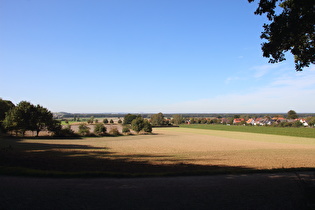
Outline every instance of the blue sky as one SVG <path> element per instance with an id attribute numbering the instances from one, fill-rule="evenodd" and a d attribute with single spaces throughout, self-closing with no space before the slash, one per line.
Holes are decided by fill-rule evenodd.
<path id="1" fill-rule="evenodd" d="M 268 64 L 268 59 L 262 57 L 260 46 L 262 41 L 259 37 L 266 18 L 254 15 L 256 3 L 249 4 L 247 0 L 228 0 L 222 1 L 192 0 L 68 0 L 0 0 L 0 97 L 16 103 L 25 100 L 35 104 L 40 104 L 54 112 L 60 111 L 93 113 L 110 112 L 132 112 L 195 113 L 286 112 L 291 109 L 300 112 L 315 112 L 315 70 L 314 65 L 302 72 L 295 72 L 292 57 L 288 53 L 286 62 L 278 64 Z"/>

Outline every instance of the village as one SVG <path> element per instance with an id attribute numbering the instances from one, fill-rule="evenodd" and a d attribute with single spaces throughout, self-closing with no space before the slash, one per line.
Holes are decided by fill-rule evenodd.
<path id="1" fill-rule="evenodd" d="M 196 118 L 185 119 L 185 124 L 214 124 L 233 125 L 254 126 L 264 126 L 285 127 L 314 127 L 315 125 L 315 119 L 314 117 L 302 118 L 290 119 L 283 117 L 273 117 L 265 116 L 267 117 L 249 118 Z"/>

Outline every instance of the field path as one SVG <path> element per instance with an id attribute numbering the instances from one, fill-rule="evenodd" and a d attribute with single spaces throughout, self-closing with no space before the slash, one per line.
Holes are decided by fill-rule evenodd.
<path id="1" fill-rule="evenodd" d="M 172 177 L 150 178 L 122 179 L 107 178 L 89 179 L 61 179 L 39 178 L 12 177 L 0 176 L 1 187 L 0 194 L 0 209 L 65 209 L 69 210 L 74 209 L 135 209 L 139 210 L 146 209 L 164 209 L 168 210 L 187 209 L 196 209 L 200 210 L 207 209 L 266 209 L 270 210 L 277 209 L 306 209 L 314 204 L 308 200 L 303 191 L 303 187 L 294 173 L 283 173 L 279 174 L 226 175 L 193 177 Z M 310 176 L 310 173 L 301 173 L 299 175 Z"/>

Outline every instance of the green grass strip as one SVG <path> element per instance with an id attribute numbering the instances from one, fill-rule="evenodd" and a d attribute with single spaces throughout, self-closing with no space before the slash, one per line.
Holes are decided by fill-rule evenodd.
<path id="1" fill-rule="evenodd" d="M 298 128 L 292 127 L 280 127 L 258 126 L 251 126 L 221 125 L 220 125 L 198 124 L 193 124 L 189 125 L 180 125 L 180 127 L 185 128 L 193 128 L 198 129 L 215 130 L 226 131 L 243 132 L 252 133 L 269 134 L 278 135 L 289 136 L 300 137 L 315 138 L 315 128 L 302 127 Z"/>

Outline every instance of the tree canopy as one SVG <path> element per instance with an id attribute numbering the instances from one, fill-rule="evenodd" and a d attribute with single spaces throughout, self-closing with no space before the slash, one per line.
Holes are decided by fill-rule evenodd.
<path id="1" fill-rule="evenodd" d="M 2 125 L 3 123 L 4 118 L 5 120 L 6 113 L 10 111 L 10 109 L 14 108 L 15 105 L 10 101 L 8 100 L 2 100 L 0 97 L 0 133 L 1 133 L 5 130 L 3 125 Z"/>
<path id="2" fill-rule="evenodd" d="M 148 120 L 144 120 L 143 131 L 148 133 L 152 133 L 152 126 Z"/>
<path id="3" fill-rule="evenodd" d="M 163 113 L 159 112 L 161 113 L 155 114 L 154 113 L 151 117 L 151 124 L 154 126 L 160 126 L 165 125 L 165 121 Z"/>
<path id="4" fill-rule="evenodd" d="M 302 71 L 303 68 L 308 67 L 312 64 L 315 64 L 315 0 L 260 0 L 259 5 L 255 13 L 257 15 L 261 15 L 265 13 L 270 22 L 272 23 L 263 25 L 264 30 L 261 35 L 261 38 L 268 41 L 262 43 L 262 49 L 264 57 L 270 58 L 269 63 L 277 63 L 285 60 L 285 52 L 290 52 L 294 55 L 295 67 L 296 71 Z M 250 3 L 256 0 L 248 0 Z"/>
<path id="5" fill-rule="evenodd" d="M 148 120 L 144 120 L 143 117 L 139 116 L 137 118 L 132 121 L 131 126 L 132 130 L 133 130 L 138 133 L 142 130 L 145 132 L 150 133 L 152 132 L 152 126 Z"/>
<path id="6" fill-rule="evenodd" d="M 297 119 L 298 117 L 297 113 L 293 110 L 289 110 L 291 111 L 288 111 L 287 116 L 288 119 Z"/>
<path id="7" fill-rule="evenodd" d="M 97 123 L 94 128 L 94 133 L 97 135 L 104 135 L 105 134 L 107 130 L 103 123 Z"/>
<path id="8" fill-rule="evenodd" d="M 132 121 L 138 117 L 141 117 L 141 115 L 137 115 L 131 114 L 130 113 L 124 116 L 124 120 L 123 124 L 131 124 Z"/>
<path id="9" fill-rule="evenodd" d="M 4 100 L 0 98 L 0 122 L 4 120 L 6 112 L 7 112 L 15 106 L 12 102 L 8 100 Z"/>
<path id="10" fill-rule="evenodd" d="M 53 116 L 51 112 L 45 108 L 39 105 L 34 105 L 30 103 L 25 101 L 21 101 L 18 105 L 9 110 L 6 114 L 6 116 L 3 122 L 4 127 L 8 130 L 22 133 L 22 136 L 28 130 L 32 131 L 36 131 L 38 137 L 39 132 L 44 129 L 49 129 L 53 127 L 54 127 L 55 121 L 53 120 Z"/>
<path id="11" fill-rule="evenodd" d="M 183 118 L 182 115 L 178 114 L 174 114 L 176 115 L 173 115 L 173 121 L 175 125 L 179 125 L 183 122 Z"/>
<path id="12" fill-rule="evenodd" d="M 144 119 L 142 117 L 138 117 L 131 122 L 131 126 L 132 130 L 133 130 L 138 133 L 144 128 Z"/>

